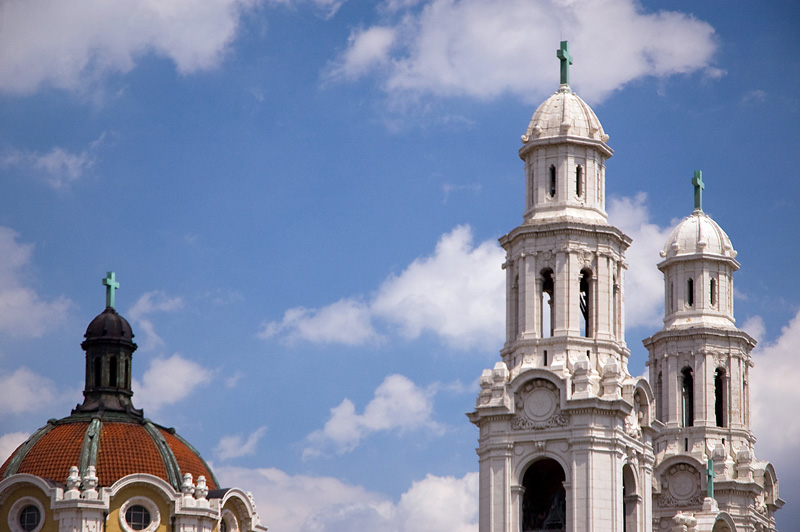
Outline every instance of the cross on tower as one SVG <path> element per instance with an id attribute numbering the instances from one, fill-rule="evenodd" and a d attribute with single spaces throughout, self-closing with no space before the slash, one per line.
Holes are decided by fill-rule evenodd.
<path id="1" fill-rule="evenodd" d="M 115 303 L 115 296 L 114 291 L 120 287 L 119 283 L 115 279 L 115 272 L 107 272 L 107 277 L 102 280 L 102 284 L 106 287 L 106 308 L 113 308 Z"/>
<path id="2" fill-rule="evenodd" d="M 704 188 L 704 183 L 702 180 L 702 172 L 698 170 L 694 172 L 694 176 L 692 180 L 692 183 L 694 187 L 694 209 L 697 210 L 702 211 L 702 192 Z"/>
<path id="3" fill-rule="evenodd" d="M 557 50 L 557 56 L 560 60 L 560 83 L 568 85 L 569 83 L 569 65 L 573 64 L 573 59 L 568 50 L 568 41 L 561 41 L 559 50 Z"/>
<path id="4" fill-rule="evenodd" d="M 706 474 L 707 478 L 707 498 L 714 498 L 714 484 L 715 472 L 713 466 L 713 460 L 709 458 L 707 462 Z"/>

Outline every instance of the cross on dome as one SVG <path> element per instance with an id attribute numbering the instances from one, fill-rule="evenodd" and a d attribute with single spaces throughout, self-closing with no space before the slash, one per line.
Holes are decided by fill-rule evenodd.
<path id="1" fill-rule="evenodd" d="M 569 85 L 569 65 L 573 64 L 573 59 L 568 50 L 568 41 L 561 41 L 559 50 L 557 50 L 557 56 L 560 61 L 560 83 L 563 85 Z"/>
<path id="2" fill-rule="evenodd" d="M 696 170 L 693 177 L 692 182 L 694 189 L 694 210 L 702 211 L 702 192 L 705 186 L 705 185 L 702 179 L 702 171 Z"/>
<path id="3" fill-rule="evenodd" d="M 106 287 L 106 308 L 113 308 L 115 303 L 115 296 L 114 291 L 120 287 L 119 283 L 115 279 L 115 273 L 111 271 L 107 272 L 107 277 L 102 280 L 102 284 Z"/>

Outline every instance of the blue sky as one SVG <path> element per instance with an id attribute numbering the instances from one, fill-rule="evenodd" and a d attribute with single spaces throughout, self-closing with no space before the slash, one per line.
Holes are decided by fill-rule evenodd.
<path id="1" fill-rule="evenodd" d="M 557 42 L 570 40 L 572 86 L 596 111 L 615 151 L 606 168 L 609 218 L 632 237 L 626 295 L 631 373 L 643 374 L 646 353 L 640 341 L 660 329 L 663 291 L 657 255 L 672 226 L 692 211 L 692 171 L 704 170 L 705 209 L 730 235 L 742 266 L 735 279 L 737 324 L 761 341 L 754 355 L 753 402 L 758 457 L 775 463 L 786 508 L 777 514 L 781 530 L 800 529 L 800 466 L 793 455 L 800 435 L 800 395 L 793 355 L 800 339 L 797 227 L 800 191 L 795 160 L 800 144 L 800 14 L 792 2 L 469 1 L 195 0 L 168 3 L 11 0 L 0 5 L 0 421 L 0 453 L 3 457 L 50 417 L 64 417 L 82 398 L 84 356 L 79 346 L 87 323 L 104 308 L 103 275 L 114 269 L 121 284 L 116 307 L 132 322 L 139 348 L 134 357 L 135 404 L 156 422 L 177 428 L 211 463 L 221 481 L 254 492 L 263 522 L 275 532 L 360 530 L 477 531 L 477 432 L 463 415 L 474 408 L 479 374 L 499 360 L 504 324 L 502 252 L 495 241 L 522 221 L 523 168 L 516 152 L 534 109 L 558 87 Z"/>

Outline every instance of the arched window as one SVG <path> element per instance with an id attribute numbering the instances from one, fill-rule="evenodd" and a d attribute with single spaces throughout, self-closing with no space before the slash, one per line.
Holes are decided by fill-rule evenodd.
<path id="1" fill-rule="evenodd" d="M 93 370 L 94 384 L 96 388 L 102 386 L 102 357 L 98 356 L 93 359 Z"/>
<path id="2" fill-rule="evenodd" d="M 583 187 L 583 168 L 581 165 L 577 165 L 576 170 L 576 196 L 582 197 Z"/>
<path id="3" fill-rule="evenodd" d="M 694 283 L 692 278 L 689 278 L 687 282 L 687 287 L 686 302 L 689 307 L 692 307 L 694 304 Z"/>
<path id="4" fill-rule="evenodd" d="M 117 356 L 111 356 L 109 362 L 109 387 L 117 387 Z"/>
<path id="5" fill-rule="evenodd" d="M 533 463 L 525 472 L 522 483 L 524 490 L 521 503 L 521 531 L 542 531 L 546 530 L 561 531 L 566 530 L 566 491 L 563 484 L 566 478 L 563 468 L 553 459 L 546 458 Z"/>
<path id="6" fill-rule="evenodd" d="M 681 393 L 682 415 L 683 427 L 689 427 L 693 426 L 694 416 L 693 373 L 692 368 L 686 367 L 681 371 Z"/>
<path id="7" fill-rule="evenodd" d="M 542 279 L 541 310 L 541 338 L 553 337 L 554 327 L 554 287 L 553 272 L 548 268 L 541 272 Z"/>
<path id="8" fill-rule="evenodd" d="M 623 491 L 622 503 L 623 521 L 623 532 L 637 532 L 637 514 L 639 498 L 637 494 L 636 479 L 632 468 L 629 464 L 625 464 L 622 469 Z"/>
<path id="9" fill-rule="evenodd" d="M 721 427 L 725 427 L 725 387 L 725 370 L 719 367 L 715 372 L 715 377 L 714 381 L 715 389 L 715 412 L 716 426 Z"/>
<path id="10" fill-rule="evenodd" d="M 710 281 L 710 285 L 709 289 L 710 293 L 710 302 L 711 306 L 716 306 L 717 302 L 717 293 L 716 280 L 712 278 Z"/>
<path id="11" fill-rule="evenodd" d="M 663 421 L 663 399 L 662 395 L 663 391 L 662 374 L 663 373 L 659 372 L 656 379 L 655 386 L 656 415 L 656 418 L 661 421 Z"/>
<path id="12" fill-rule="evenodd" d="M 549 171 L 549 183 L 548 192 L 550 198 L 554 198 L 556 194 L 556 169 L 554 165 L 551 165 Z"/>
<path id="13" fill-rule="evenodd" d="M 581 312 L 580 329 L 581 335 L 585 337 L 592 337 L 592 332 L 591 320 L 592 314 L 592 304 L 591 283 L 592 275 L 591 271 L 587 269 L 582 269 L 580 276 L 579 299 L 579 307 Z"/>

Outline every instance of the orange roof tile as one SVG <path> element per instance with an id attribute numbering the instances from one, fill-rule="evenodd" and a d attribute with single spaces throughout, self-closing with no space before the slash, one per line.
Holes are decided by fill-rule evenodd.
<path id="1" fill-rule="evenodd" d="M 188 473 L 192 474 L 194 481 L 202 474 L 206 479 L 209 490 L 217 489 L 218 487 L 214 481 L 214 477 L 201 458 L 194 452 L 179 438 L 164 428 L 158 427 L 161 433 L 174 454 L 182 475 Z"/>
<path id="2" fill-rule="evenodd" d="M 84 436 L 89 424 L 88 422 L 78 422 L 55 426 L 48 432 L 33 446 L 22 461 L 16 473 L 28 473 L 44 478 L 52 479 L 63 483 L 68 476 L 70 467 L 78 465 Z"/>
<path id="3" fill-rule="evenodd" d="M 108 486 L 126 475 L 137 473 L 148 473 L 168 481 L 168 477 L 164 463 L 151 437 L 142 425 L 133 423 L 115 422 L 104 422 L 101 429 L 97 460 L 97 475 L 101 486 Z"/>

